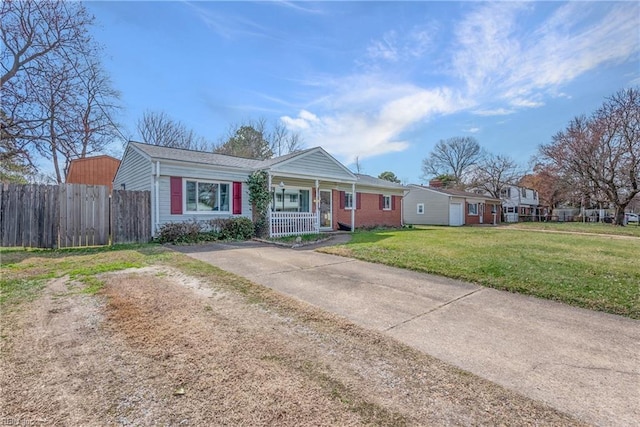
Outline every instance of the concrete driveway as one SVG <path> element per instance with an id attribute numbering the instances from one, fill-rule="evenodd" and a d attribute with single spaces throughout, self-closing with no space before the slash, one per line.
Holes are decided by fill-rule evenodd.
<path id="1" fill-rule="evenodd" d="M 576 308 L 553 302 L 495 290 L 455 280 L 304 250 L 294 250 L 253 242 L 184 247 L 178 249 L 191 256 L 308 303 L 343 316 L 363 327 L 383 332 L 410 346 L 527 396 L 543 402 L 588 423 L 605 426 L 637 426 L 640 419 L 640 322 L 622 317 Z"/>

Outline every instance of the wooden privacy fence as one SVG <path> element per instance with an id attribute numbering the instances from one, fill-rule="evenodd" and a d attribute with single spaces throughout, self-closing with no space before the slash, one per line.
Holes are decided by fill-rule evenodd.
<path id="1" fill-rule="evenodd" d="M 44 248 L 93 246 L 120 243 L 148 242 L 151 238 L 150 221 L 150 192 L 116 190 L 111 197 L 107 186 L 76 184 L 46 185 L 28 185 L 6 184 L 0 186 L 0 247 L 35 247 Z"/>

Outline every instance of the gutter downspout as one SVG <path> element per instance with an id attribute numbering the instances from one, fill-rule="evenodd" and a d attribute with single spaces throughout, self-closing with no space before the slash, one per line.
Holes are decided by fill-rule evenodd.
<path id="1" fill-rule="evenodd" d="M 408 192 L 407 190 L 403 190 L 403 193 L 401 201 L 401 227 L 404 228 L 404 213 L 403 215 L 404 207 L 404 199 Z"/>
<path id="2" fill-rule="evenodd" d="M 352 199 L 351 220 L 351 232 L 352 234 L 355 230 L 355 212 L 357 207 L 356 206 L 357 200 L 355 188 L 355 182 L 353 182 L 352 185 Z"/>
<path id="3" fill-rule="evenodd" d="M 160 161 L 156 161 L 155 189 L 154 207 L 155 219 L 154 234 L 158 232 L 159 226 L 159 191 L 160 169 Z"/>

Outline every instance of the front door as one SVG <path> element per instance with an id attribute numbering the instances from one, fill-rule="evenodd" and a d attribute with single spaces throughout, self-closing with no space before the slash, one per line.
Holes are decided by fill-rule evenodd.
<path id="1" fill-rule="evenodd" d="M 485 204 L 483 203 L 479 203 L 478 206 L 479 223 L 482 224 L 483 224 L 484 216 Z"/>
<path id="2" fill-rule="evenodd" d="M 327 229 L 332 229 L 332 190 L 320 190 L 320 228 Z"/>

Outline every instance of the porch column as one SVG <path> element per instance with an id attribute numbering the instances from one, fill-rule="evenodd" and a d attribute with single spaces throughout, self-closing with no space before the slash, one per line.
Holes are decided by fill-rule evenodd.
<path id="1" fill-rule="evenodd" d="M 355 213 L 357 206 L 356 207 L 357 200 L 355 188 L 355 182 L 353 182 L 352 185 L 352 199 L 351 220 L 351 232 L 353 233 L 355 229 Z"/>
<path id="2" fill-rule="evenodd" d="M 269 236 L 271 239 L 273 233 L 272 230 L 273 226 L 272 225 L 272 217 L 271 213 L 272 211 L 272 207 L 271 202 L 269 206 L 267 209 L 267 219 L 269 230 Z M 272 177 L 270 173 L 271 172 L 267 172 L 268 181 L 267 186 L 268 184 L 268 190 L 269 194 L 271 194 L 272 182 Z"/>
<path id="3" fill-rule="evenodd" d="M 316 220 L 315 218 L 316 224 L 316 228 L 319 233 L 320 229 L 320 200 L 319 185 L 319 181 L 317 178 L 315 181 L 315 197 L 314 197 Z"/>

